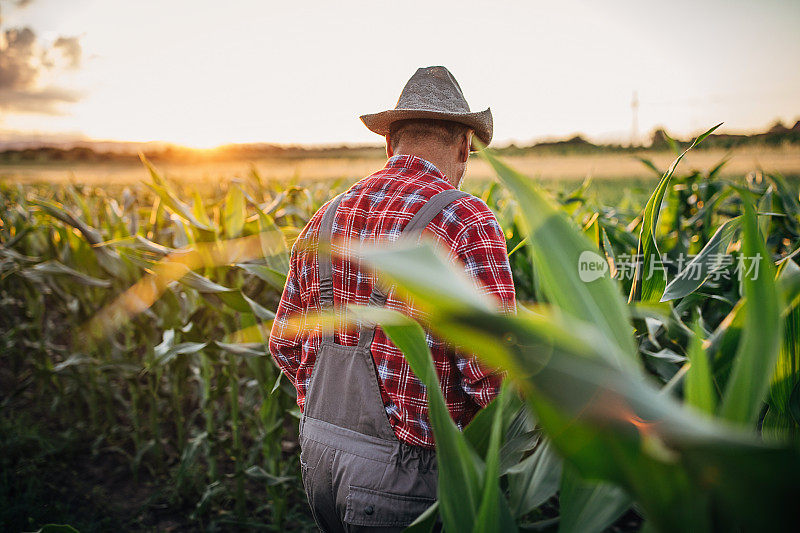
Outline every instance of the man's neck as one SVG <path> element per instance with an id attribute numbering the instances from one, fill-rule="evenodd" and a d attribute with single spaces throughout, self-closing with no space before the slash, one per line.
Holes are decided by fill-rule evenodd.
<path id="1" fill-rule="evenodd" d="M 408 155 L 417 157 L 426 160 L 435 166 L 446 178 L 448 182 L 456 188 L 459 188 L 460 183 L 460 179 L 456 177 L 457 173 L 442 155 L 431 150 L 419 149 L 403 149 L 399 146 L 393 155 Z"/>

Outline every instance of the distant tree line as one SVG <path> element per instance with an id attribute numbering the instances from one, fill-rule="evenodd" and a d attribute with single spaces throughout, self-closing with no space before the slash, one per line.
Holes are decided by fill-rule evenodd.
<path id="1" fill-rule="evenodd" d="M 535 153 L 560 154 L 577 154 L 631 152 L 644 150 L 659 151 L 686 148 L 691 144 L 692 139 L 677 140 L 673 138 L 661 127 L 651 133 L 649 144 L 634 145 L 626 144 L 595 144 L 578 135 L 566 140 L 542 142 L 527 146 L 518 146 L 514 144 L 497 150 L 504 155 L 523 155 Z M 733 134 L 723 133 L 710 135 L 696 150 L 721 149 L 729 149 L 746 146 L 780 147 L 789 145 L 800 146 L 800 121 L 797 121 L 791 128 L 778 121 L 765 132 L 750 134 Z"/>
<path id="2" fill-rule="evenodd" d="M 181 162 L 190 163 L 266 159 L 353 158 L 379 157 L 385 154 L 384 147 L 376 145 L 366 145 L 358 146 L 346 145 L 323 147 L 254 143 L 227 145 L 212 149 L 203 150 L 174 145 L 144 152 L 147 158 L 156 162 Z M 653 131 L 648 145 L 595 144 L 578 135 L 566 140 L 545 141 L 525 146 L 510 145 L 497 149 L 504 156 L 536 154 L 554 154 L 559 155 L 628 152 L 647 150 L 663 151 L 688 147 L 691 139 L 678 140 L 671 137 L 662 127 Z M 69 148 L 42 146 L 0 151 L 0 164 L 73 162 L 78 163 L 102 163 L 119 162 L 138 163 L 139 156 L 131 151 L 96 150 L 89 146 L 78 146 Z M 778 147 L 783 146 L 800 146 L 800 120 L 790 128 L 778 121 L 765 132 L 750 134 L 734 134 L 722 133 L 709 136 L 698 149 L 730 149 L 746 146 Z"/>

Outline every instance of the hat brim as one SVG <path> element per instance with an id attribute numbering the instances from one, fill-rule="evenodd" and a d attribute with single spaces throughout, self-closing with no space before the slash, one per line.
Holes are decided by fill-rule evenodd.
<path id="1" fill-rule="evenodd" d="M 410 109 L 394 109 L 372 114 L 363 114 L 360 118 L 367 128 L 380 135 L 385 136 L 389 134 L 390 125 L 398 120 L 419 119 L 431 119 L 446 120 L 461 123 L 471 128 L 484 146 L 488 146 L 493 136 L 493 121 L 491 109 L 487 107 L 485 111 L 465 113 L 451 113 L 428 110 Z M 471 150 L 476 150 L 474 143 Z"/>

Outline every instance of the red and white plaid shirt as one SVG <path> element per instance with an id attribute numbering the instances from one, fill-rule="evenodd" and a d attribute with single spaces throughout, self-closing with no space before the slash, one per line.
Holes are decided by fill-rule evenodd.
<path id="1" fill-rule="evenodd" d="M 435 194 L 453 187 L 434 165 L 416 156 L 399 155 L 390 158 L 383 169 L 358 182 L 345 192 L 334 221 L 333 290 L 336 311 L 344 313 L 348 304 L 367 304 L 375 279 L 369 269 L 361 270 L 357 262 L 343 258 L 341 254 L 349 245 L 394 242 L 415 213 Z M 515 295 L 504 236 L 493 213 L 481 199 L 470 196 L 454 201 L 435 217 L 425 231 L 439 249 L 461 265 L 480 291 L 493 296 L 502 312 L 515 312 Z M 269 349 L 276 362 L 296 387 L 298 405 L 303 409 L 307 390 L 322 337 L 320 327 L 299 330 L 288 326 L 288 320 L 320 310 L 319 276 L 317 257 L 318 232 L 322 216 L 329 202 L 315 214 L 301 233 L 293 247 L 288 277 L 269 339 Z M 375 333 L 371 350 L 380 381 L 381 393 L 387 414 L 397 437 L 408 444 L 432 448 L 434 440 L 429 420 L 425 388 L 412 372 L 402 353 L 379 328 Z M 501 380 L 500 375 L 483 367 L 472 357 L 459 354 L 428 333 L 427 338 L 450 414 L 460 428 L 465 427 L 477 412 L 496 396 Z M 398 298 L 392 289 L 389 294 L 385 306 L 417 319 L 423 315 L 410 304 Z M 358 329 L 336 331 L 335 342 L 354 347 L 358 340 Z"/>

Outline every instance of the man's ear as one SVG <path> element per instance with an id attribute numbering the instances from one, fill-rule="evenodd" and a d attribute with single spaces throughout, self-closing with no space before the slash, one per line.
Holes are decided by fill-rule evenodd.
<path id="1" fill-rule="evenodd" d="M 388 133 L 385 137 L 386 143 L 386 149 L 387 157 L 389 158 L 393 157 L 393 150 L 390 136 Z"/>
<path id="2" fill-rule="evenodd" d="M 462 137 L 460 146 L 459 147 L 459 160 L 463 163 L 467 162 L 469 156 L 472 136 L 474 134 L 470 130 L 467 134 Z"/>

